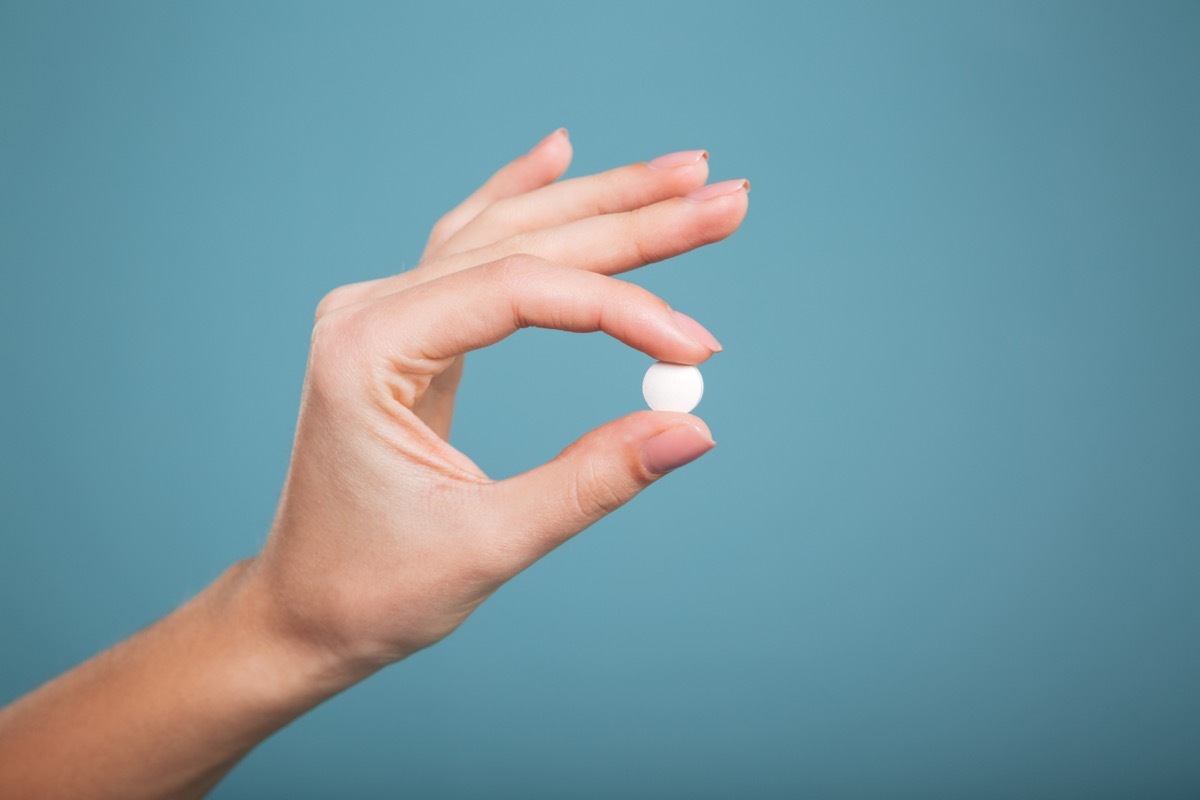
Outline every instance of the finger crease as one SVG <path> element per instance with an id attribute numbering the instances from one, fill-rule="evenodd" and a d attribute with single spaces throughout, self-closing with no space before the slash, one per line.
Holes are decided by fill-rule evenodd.
<path id="1" fill-rule="evenodd" d="M 643 237 L 644 225 L 639 213 L 636 211 L 631 214 L 631 225 L 633 229 L 632 243 L 637 257 L 642 264 L 647 264 L 654 263 L 657 259 L 650 257 L 644 246 Z"/>

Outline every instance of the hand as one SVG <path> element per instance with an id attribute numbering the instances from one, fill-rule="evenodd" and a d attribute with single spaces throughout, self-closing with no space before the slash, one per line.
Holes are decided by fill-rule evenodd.
<path id="1" fill-rule="evenodd" d="M 436 225 L 424 258 L 412 272 L 337 289 L 319 303 L 290 470 L 273 530 L 260 556 L 232 566 L 212 585 L 160 621 L 0 710 L 0 794 L 6 797 L 189 798 L 202 796 L 255 745 L 301 714 L 375 670 L 447 635 L 498 586 L 570 536 L 619 506 L 663 474 L 705 453 L 713 444 L 705 423 L 687 414 L 638 412 L 592 431 L 545 465 L 505 481 L 493 481 L 446 441 L 464 352 L 491 344 L 525 326 L 605 332 L 661 360 L 698 364 L 721 347 L 710 333 L 648 292 L 609 276 L 724 238 L 737 228 L 748 207 L 744 180 L 704 186 L 708 167 L 702 153 L 677 154 L 558 184 L 571 156 L 565 132 L 557 132 L 501 171 Z"/>
<path id="2" fill-rule="evenodd" d="M 609 276 L 724 238 L 738 227 L 747 209 L 747 182 L 730 181 L 705 187 L 707 154 L 688 152 L 556 184 L 572 154 L 564 131 L 558 131 L 501 171 L 436 225 L 420 265 L 409 273 L 335 289 L 318 307 L 291 466 L 273 531 L 249 575 L 269 599 L 273 627 L 308 645 L 315 644 L 353 672 L 368 672 L 442 639 L 504 582 L 671 470 L 701 455 L 714 445 L 707 427 L 697 416 L 660 412 L 638 412 L 592 431 L 547 464 L 505 481 L 491 481 L 470 459 L 446 443 L 464 354 L 530 326 L 579 332 L 602 331 L 657 359 L 696 365 L 721 347 L 708 331 L 646 290 Z"/>

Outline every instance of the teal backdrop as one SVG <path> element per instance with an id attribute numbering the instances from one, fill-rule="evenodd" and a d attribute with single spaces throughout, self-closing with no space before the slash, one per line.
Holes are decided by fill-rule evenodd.
<path id="1" fill-rule="evenodd" d="M 631 276 L 712 328 L 727 348 L 704 368 L 708 391 L 700 408 L 719 446 L 514 580 L 449 639 L 336 698 L 258 748 L 214 794 L 219 798 L 1000 798 L 1198 797 L 1200 785 L 1200 5 L 1155 3 L 129 3 L 4 3 L 0 8 L 0 507 L 0 702 L 6 702 L 164 615 L 264 541 L 287 463 L 314 304 L 331 287 L 412 267 L 433 221 L 497 168 L 561 124 L 572 131 L 575 176 L 681 149 L 708 148 L 714 179 L 751 178 L 751 213 L 732 239 Z M 470 359 L 453 441 L 495 477 L 532 467 L 593 426 L 639 408 L 645 357 L 605 338 L 530 330 Z"/>

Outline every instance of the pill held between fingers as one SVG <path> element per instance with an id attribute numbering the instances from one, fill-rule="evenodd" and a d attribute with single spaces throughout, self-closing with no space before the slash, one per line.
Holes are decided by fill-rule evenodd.
<path id="1" fill-rule="evenodd" d="M 656 362 L 646 371 L 642 387 L 644 397 L 651 410 L 662 411 L 691 412 L 699 403 L 703 394 L 703 378 L 697 366 L 662 362 Z"/>

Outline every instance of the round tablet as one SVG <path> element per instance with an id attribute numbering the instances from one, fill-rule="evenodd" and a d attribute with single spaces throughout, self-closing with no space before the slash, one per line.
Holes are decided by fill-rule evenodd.
<path id="1" fill-rule="evenodd" d="M 642 386 L 644 398 L 652 410 L 663 411 L 690 412 L 699 404 L 703 394 L 703 378 L 697 366 L 660 362 L 656 362 L 646 372 Z"/>

